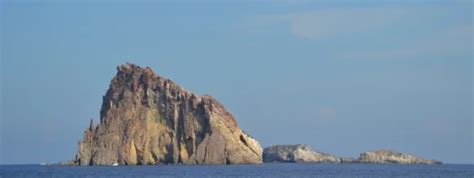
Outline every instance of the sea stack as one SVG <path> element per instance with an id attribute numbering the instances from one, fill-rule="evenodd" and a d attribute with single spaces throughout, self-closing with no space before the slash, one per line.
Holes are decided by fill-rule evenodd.
<path id="1" fill-rule="evenodd" d="M 121 165 L 186 164 L 257 164 L 262 162 L 262 149 L 259 143 L 240 129 L 232 114 L 225 109 L 223 105 L 211 96 L 198 96 L 182 88 L 172 81 L 155 74 L 150 67 L 142 68 L 133 64 L 125 64 L 117 67 L 117 74 L 112 80 L 109 88 L 103 99 L 102 107 L 100 113 L 100 123 L 95 126 L 92 122 L 89 128 L 85 130 L 83 140 L 79 142 L 79 149 L 74 162 L 77 165 L 112 165 L 117 163 Z"/>

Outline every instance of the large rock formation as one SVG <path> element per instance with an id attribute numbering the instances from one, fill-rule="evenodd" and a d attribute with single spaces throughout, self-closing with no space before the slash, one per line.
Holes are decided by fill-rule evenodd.
<path id="1" fill-rule="evenodd" d="M 79 149 L 74 162 L 79 165 L 108 165 L 116 163 L 124 165 L 149 164 L 245 164 L 262 163 L 262 149 L 257 141 L 249 136 L 239 128 L 233 116 L 216 100 L 210 96 L 198 96 L 183 89 L 170 80 L 157 75 L 148 67 L 144 68 L 131 64 L 126 64 L 117 67 L 118 72 L 111 82 L 110 87 L 104 97 L 100 115 L 100 123 L 96 126 L 92 125 L 84 132 L 84 138 L 79 144 Z"/>
<path id="2" fill-rule="evenodd" d="M 436 160 L 432 160 L 419 157 L 411 154 L 403 153 L 396 152 L 388 150 L 380 150 L 376 151 L 372 151 L 363 153 L 361 153 L 359 159 L 356 161 L 363 163 L 389 163 L 408 164 L 441 164 L 441 162 Z"/>
<path id="3" fill-rule="evenodd" d="M 263 156 L 263 161 L 266 162 L 305 162 L 326 163 L 337 163 L 344 162 L 345 159 L 337 157 L 324 153 L 316 151 L 312 149 L 308 146 L 303 144 L 299 144 L 295 145 L 277 145 L 268 147 L 264 149 Z"/>

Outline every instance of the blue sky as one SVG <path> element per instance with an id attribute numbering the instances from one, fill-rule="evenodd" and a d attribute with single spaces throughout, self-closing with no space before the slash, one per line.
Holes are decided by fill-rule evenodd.
<path id="1" fill-rule="evenodd" d="M 158 73 L 175 81 L 185 88 L 198 94 L 210 94 L 222 102 L 234 115 L 242 128 L 260 141 L 262 145 L 305 143 L 320 151 L 342 156 L 355 157 L 361 152 L 383 148 L 416 154 L 450 163 L 474 163 L 473 132 L 473 52 L 472 1 L 289 1 L 285 0 L 235 1 L 118 1 L 16 1 L 6 0 L 1 5 L 1 75 L 0 164 L 16 164 L 65 161 L 74 158 L 78 141 L 91 118 L 98 120 L 102 97 L 116 71 L 116 65 L 128 62 L 151 67 Z"/>

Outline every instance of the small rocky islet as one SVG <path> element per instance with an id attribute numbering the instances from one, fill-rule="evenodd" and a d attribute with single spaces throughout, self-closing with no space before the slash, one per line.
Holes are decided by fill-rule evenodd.
<path id="1" fill-rule="evenodd" d="M 389 150 L 381 150 L 365 152 L 360 154 L 359 158 L 345 158 L 334 156 L 329 154 L 314 150 L 308 146 L 303 144 L 298 144 L 294 145 L 277 145 L 268 147 L 264 149 L 263 156 L 263 162 L 294 162 L 317 163 L 368 163 L 381 164 L 386 163 L 409 164 L 441 164 L 440 161 L 422 158 L 414 155 L 405 153 L 401 153 Z"/>
<path id="2" fill-rule="evenodd" d="M 209 95 L 199 96 L 182 88 L 172 81 L 158 75 L 150 68 L 127 63 L 117 67 L 117 74 L 112 80 L 103 100 L 100 112 L 100 123 L 96 125 L 91 121 L 90 126 L 84 132 L 84 137 L 78 144 L 78 151 L 75 158 L 68 165 L 149 165 L 172 164 L 259 164 L 265 162 L 300 162 L 323 163 L 389 163 L 412 164 L 439 164 L 442 162 L 422 158 L 409 154 L 384 150 L 361 153 L 359 158 L 343 158 L 316 151 L 306 145 L 280 145 L 272 146 L 262 149 L 259 142 L 240 129 L 234 117 L 222 104 Z"/>

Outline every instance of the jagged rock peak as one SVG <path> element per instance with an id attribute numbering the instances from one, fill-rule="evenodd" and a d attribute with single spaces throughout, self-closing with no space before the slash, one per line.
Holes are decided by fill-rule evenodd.
<path id="1" fill-rule="evenodd" d="M 103 98 L 103 102 L 100 114 L 100 123 L 93 129 L 87 129 L 84 134 L 84 138 L 79 144 L 79 150 L 74 161 L 79 165 L 106 165 L 115 163 L 131 165 L 138 164 L 230 164 L 261 163 L 262 149 L 258 142 L 243 132 L 239 127 L 233 116 L 225 108 L 222 104 L 210 96 L 199 96 L 185 90 L 172 81 L 155 74 L 150 67 L 142 68 L 133 64 L 124 64 L 117 67 L 117 74 L 112 80 L 106 94 Z"/>

